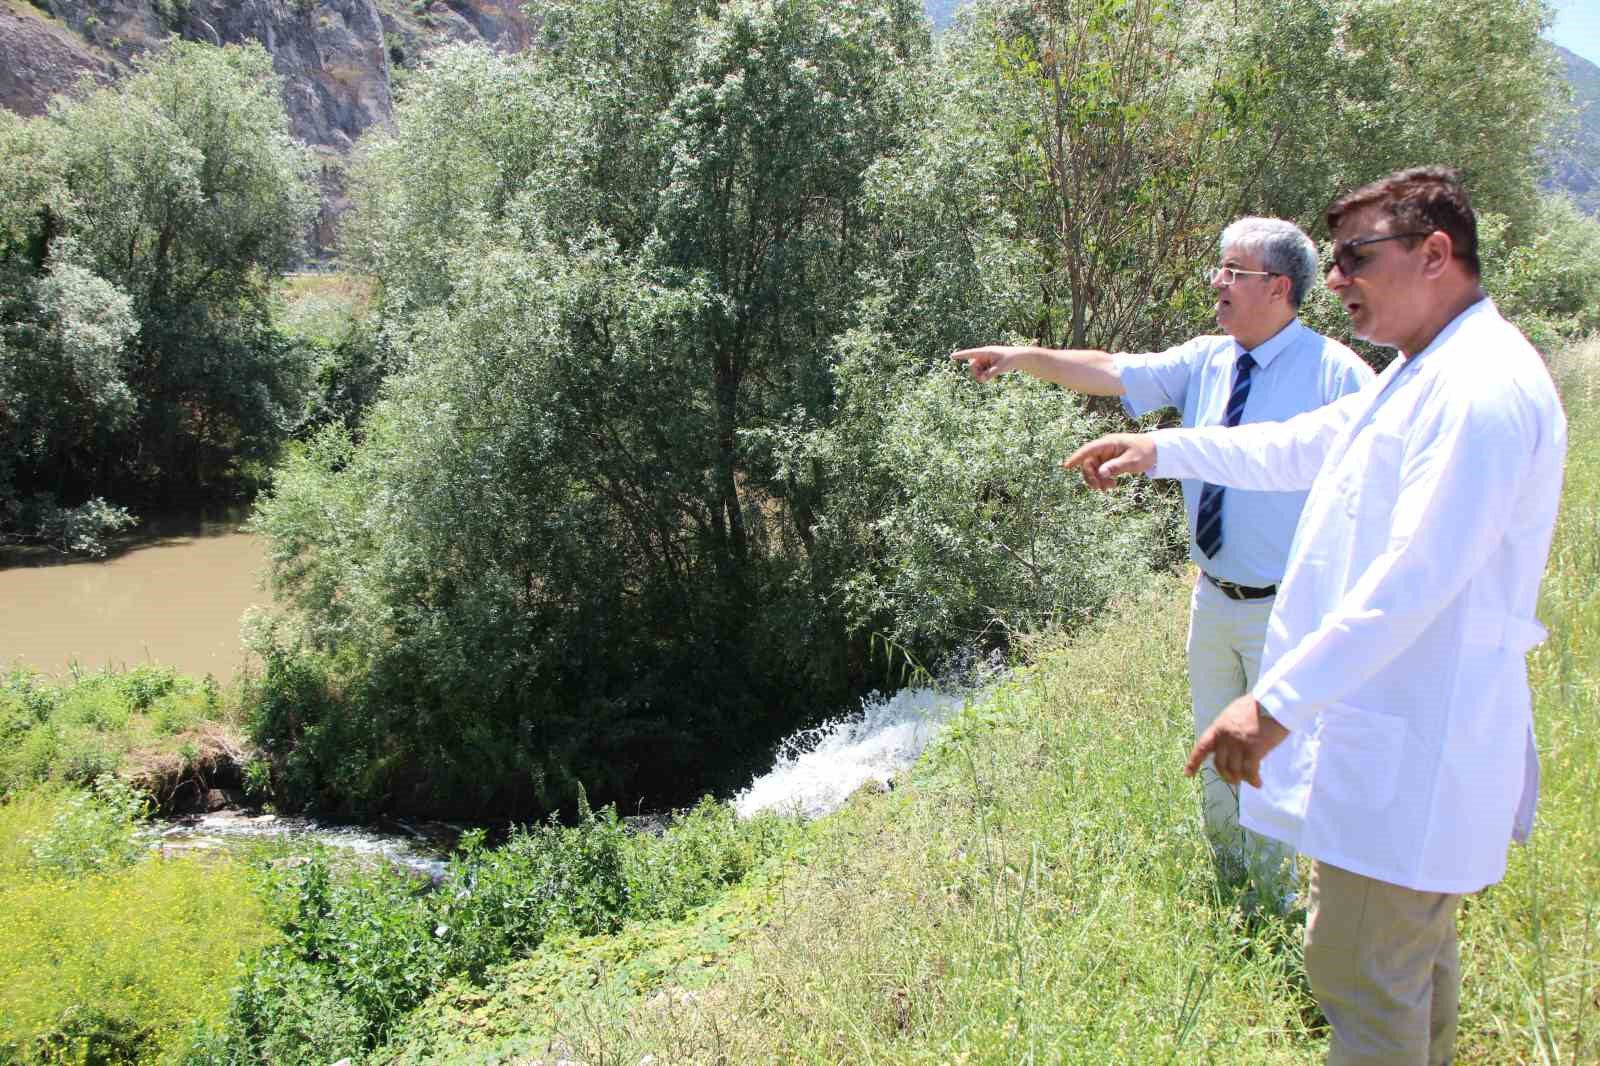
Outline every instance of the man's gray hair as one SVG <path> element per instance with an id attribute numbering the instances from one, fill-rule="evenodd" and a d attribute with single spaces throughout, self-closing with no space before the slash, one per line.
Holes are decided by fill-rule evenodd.
<path id="1" fill-rule="evenodd" d="M 1290 299 L 1293 306 L 1298 309 L 1318 274 L 1318 260 L 1316 247 L 1306 233 L 1293 223 L 1282 219 L 1261 217 L 1243 217 L 1232 223 L 1222 233 L 1219 246 L 1224 255 L 1230 248 L 1260 254 L 1263 269 L 1289 278 L 1291 285 Z"/>

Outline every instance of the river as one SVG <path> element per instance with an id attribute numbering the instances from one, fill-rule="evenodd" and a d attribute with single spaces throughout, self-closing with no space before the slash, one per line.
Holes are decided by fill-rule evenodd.
<path id="1" fill-rule="evenodd" d="M 181 674 L 230 680 L 246 660 L 239 636 L 241 615 L 252 606 L 271 603 L 260 582 L 267 558 L 264 540 L 239 530 L 247 512 L 239 510 L 146 521 L 137 535 L 118 540 L 108 558 L 92 561 L 65 560 L 44 553 L 12 551 L 0 561 L 0 666 L 21 665 L 55 675 L 151 662 L 176 668 Z M 885 785 L 912 763 L 957 708 L 979 671 L 968 670 L 965 682 L 865 698 L 858 709 L 793 736 L 779 748 L 771 771 L 757 777 L 732 800 L 742 816 L 770 808 L 815 817 L 829 812 L 863 784 Z M 401 833 L 228 812 L 160 824 L 154 830 L 163 849 L 217 846 L 229 840 L 282 835 L 315 839 L 346 850 L 372 852 L 435 877 L 442 871 L 441 839 L 404 825 Z"/>
<path id="2" fill-rule="evenodd" d="M 198 678 L 208 673 L 225 682 L 235 676 L 245 660 L 240 638 L 240 618 L 250 606 L 270 604 L 270 596 L 259 585 L 267 557 L 262 539 L 239 530 L 247 512 L 237 507 L 226 512 L 151 519 L 134 535 L 117 540 L 108 558 L 92 561 L 69 560 L 35 551 L 11 551 L 0 565 L 0 667 L 20 665 L 58 676 L 110 666 L 122 668 L 151 662 L 176 668 L 180 673 Z"/>

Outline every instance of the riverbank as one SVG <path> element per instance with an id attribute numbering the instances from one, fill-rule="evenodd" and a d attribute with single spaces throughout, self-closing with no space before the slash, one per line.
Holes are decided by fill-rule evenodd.
<path id="1" fill-rule="evenodd" d="M 1186 587 L 1168 578 L 1111 614 L 1097 630 L 1071 642 L 1035 641 L 1029 666 L 958 715 L 934 750 L 888 796 L 858 803 L 812 826 L 803 847 L 686 921 L 643 926 L 620 937 L 563 938 L 498 971 L 485 989 L 451 984 L 438 991 L 370 1062 L 406 1066 L 554 1061 L 641 1063 L 954 1063 L 1227 1061 L 1288 1066 L 1321 1061 L 1327 1033 L 1304 982 L 1299 949 L 1303 915 L 1250 915 L 1243 900 L 1217 884 L 1197 825 L 1194 787 L 1178 770 L 1191 742 L 1182 656 Z M 1465 902 L 1461 918 L 1464 997 L 1458 1058 L 1467 1063 L 1586 1062 L 1600 1054 L 1600 728 L 1600 356 L 1592 341 L 1562 369 L 1572 433 L 1564 503 L 1540 612 L 1552 635 L 1529 657 L 1545 782 L 1538 827 L 1530 846 L 1513 849 L 1505 881 Z"/>
<path id="2" fill-rule="evenodd" d="M 6 804 L 0 842 L 0 905 L 29 940 L 17 957 L 43 971 L 68 964 L 91 991 L 74 1001 L 71 981 L 29 979 L 57 991 L 49 1018 L 27 996 L 0 1003 L 0 1032 L 140 1034 L 148 1017 L 168 1054 L 194 1043 L 188 1063 L 258 1060 L 319 1066 L 346 1056 L 370 1066 L 552 1062 L 791 1063 L 1245 1062 L 1285 1066 L 1321 1060 L 1327 1035 L 1303 979 L 1299 953 L 1303 914 L 1263 915 L 1216 880 L 1196 819 L 1195 786 L 1177 771 L 1191 741 L 1182 650 L 1187 584 L 1168 574 L 1072 639 L 1032 637 L 1025 665 L 964 705 L 913 770 L 812 823 L 738 821 L 727 804 L 709 804 L 661 837 L 628 837 L 613 811 L 585 814 L 576 826 L 531 827 L 501 849 L 471 842 L 438 889 L 381 869 L 341 879 L 319 860 L 265 867 L 191 857 L 65 882 L 39 874 L 38 837 L 60 823 L 60 799 Z M 1600 1051 L 1600 659 L 1600 342 L 1569 355 L 1561 376 L 1572 431 L 1564 502 L 1540 610 L 1551 637 L 1530 655 L 1545 793 L 1533 842 L 1513 851 L 1506 880 L 1463 905 L 1463 1063 L 1590 1062 Z M 206 956 L 205 1032 L 181 1027 L 184 990 L 163 979 L 171 959 Z M 117 949 L 105 964 L 79 950 L 62 964 L 49 952 L 60 938 L 75 944 L 111 937 Z M 68 833 L 59 852 L 71 855 L 84 837 Z"/>
<path id="3" fill-rule="evenodd" d="M 104 774 L 123 779 L 149 796 L 156 811 L 166 813 L 234 806 L 245 801 L 247 788 L 258 800 L 267 799 L 265 766 L 254 765 L 238 685 L 225 688 L 209 677 L 198 680 L 181 676 L 170 667 L 142 666 L 123 672 L 105 671 L 62 682 L 21 668 L 0 676 L 0 799 L 42 784 L 87 787 Z"/>

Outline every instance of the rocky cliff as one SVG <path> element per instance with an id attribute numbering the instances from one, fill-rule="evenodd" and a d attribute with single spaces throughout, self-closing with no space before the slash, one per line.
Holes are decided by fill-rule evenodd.
<path id="1" fill-rule="evenodd" d="M 413 66 L 428 49 L 448 41 L 480 41 L 510 51 L 526 47 L 531 38 L 530 19 L 514 0 L 95 0 L 0 0 L 0 104 L 23 115 L 43 114 L 52 95 L 71 90 L 84 76 L 105 84 L 129 70 L 133 58 L 175 37 L 220 44 L 257 40 L 269 51 L 284 82 L 284 100 L 293 133 L 321 156 L 322 216 L 311 239 L 316 252 L 330 250 L 337 218 L 344 208 L 343 162 L 359 136 L 373 125 L 387 122 L 392 115 L 391 78 L 395 68 Z"/>

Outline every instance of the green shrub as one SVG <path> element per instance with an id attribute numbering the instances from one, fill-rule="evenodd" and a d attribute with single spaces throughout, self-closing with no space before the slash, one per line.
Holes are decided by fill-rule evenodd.
<path id="1" fill-rule="evenodd" d="M 116 771 L 126 748 L 126 738 L 112 736 L 99 728 L 66 728 L 58 734 L 50 774 L 62 781 L 77 784 L 87 784 L 102 776 Z"/>
<path id="2" fill-rule="evenodd" d="M 630 913 L 634 918 L 678 920 L 718 896 L 724 888 L 743 879 L 748 872 L 793 841 L 799 831 L 799 822 L 767 813 L 742 822 L 731 806 L 708 797 L 680 818 L 659 838 L 644 836 L 631 838 L 625 861 Z"/>
<path id="3" fill-rule="evenodd" d="M 180 687 L 180 680 L 174 668 L 149 665 L 141 665 L 115 677 L 114 682 L 116 688 L 133 711 L 142 712 L 149 710 L 157 700 L 171 694 Z M 184 688 L 193 688 L 193 684 L 183 684 Z"/>
<path id="4" fill-rule="evenodd" d="M 27 732 L 12 744 L 0 751 L 0 790 L 7 794 L 50 777 L 61 749 L 60 731 L 48 722 Z"/>
<path id="5" fill-rule="evenodd" d="M 282 938 L 255 956 L 234 995 L 227 1024 L 194 1052 L 194 1063 L 268 1062 L 312 1066 L 362 1052 L 385 1040 L 431 992 L 452 977 L 482 984 L 494 968 L 525 955 L 554 935 L 584 937 L 618 932 L 626 923 L 678 917 L 706 903 L 795 838 L 799 823 L 769 816 L 742 823 L 728 806 L 706 799 L 660 836 L 629 835 L 613 807 L 595 811 L 582 804 L 573 825 L 552 821 L 516 829 L 501 847 L 489 848 L 482 831 L 466 834 L 440 886 L 428 893 L 414 879 L 389 868 L 338 870 L 324 852 L 277 874 L 270 912 Z"/>
<path id="6" fill-rule="evenodd" d="M 105 671 L 57 683 L 30 671 L 16 670 L 0 678 L 0 797 L 50 779 L 87 786 L 101 775 L 121 770 L 130 753 L 164 754 L 197 748 L 185 734 L 208 722 L 223 722 L 232 712 L 214 677 L 197 682 L 180 676 L 169 667 L 146 665 L 121 673 Z"/>
<path id="7" fill-rule="evenodd" d="M 57 786 L 43 786 L 15 794 L 0 804 L 0 883 L 19 876 L 33 877 L 35 873 L 32 845 L 37 838 L 47 833 L 64 810 L 71 793 Z"/>
<path id="8" fill-rule="evenodd" d="M 381 753 L 385 747 L 371 729 L 372 719 L 360 711 L 360 693 L 342 696 L 336 663 L 269 627 L 252 639 L 253 649 L 262 659 L 261 672 L 245 680 L 243 688 L 246 728 L 271 765 L 275 795 L 289 807 L 362 812 L 378 805 L 386 796 Z"/>
<path id="9" fill-rule="evenodd" d="M 109 674 L 87 677 L 68 690 L 56 712 L 55 720 L 69 726 L 85 726 L 100 732 L 114 732 L 127 728 L 134 709 Z"/>
<path id="10" fill-rule="evenodd" d="M 47 874 L 66 877 L 80 877 L 93 873 L 106 873 L 134 864 L 145 849 L 137 839 L 137 830 L 151 807 L 145 794 L 110 776 L 101 776 L 95 780 L 93 791 L 79 793 L 68 800 L 49 830 L 32 838 L 29 845 L 35 869 Z"/>
<path id="11" fill-rule="evenodd" d="M 60 700 L 61 690 L 52 686 L 41 685 L 38 675 L 29 670 L 17 669 L 4 676 L 0 683 L 0 742 L 8 743 L 17 736 L 50 719 Z"/>
<path id="12" fill-rule="evenodd" d="M 373 1045 L 442 978 L 442 963 L 429 901 L 418 883 L 387 866 L 335 875 L 328 853 L 320 849 L 304 863 L 277 874 L 270 896 L 269 913 L 282 938 L 253 955 L 231 999 L 226 1023 L 199 1043 L 190 1060 L 199 1063 L 270 1062 L 278 1066 L 320 1066 Z"/>
<path id="13" fill-rule="evenodd" d="M 233 993 L 227 1025 L 209 1030 L 196 1043 L 185 1061 L 190 1064 L 270 1063 L 279 1066 L 325 1066 L 361 1049 L 368 1041 L 368 1021 L 356 1004 L 344 1000 L 337 986 L 324 971 L 294 960 L 281 949 L 269 948 L 256 958 Z"/>
<path id="14" fill-rule="evenodd" d="M 1484 265 L 1484 285 L 1503 314 L 1518 325 L 1541 352 L 1553 355 L 1600 329 L 1600 221 L 1585 215 L 1563 196 L 1549 195 L 1539 202 L 1531 234 L 1512 234 L 1504 218 L 1485 215 L 1480 224 L 1480 252 Z"/>
<path id="15" fill-rule="evenodd" d="M 199 690 L 186 693 L 173 693 L 160 697 L 150 706 L 149 715 L 152 727 L 157 734 L 169 736 L 193 729 L 216 714 L 215 709 L 209 705 L 206 693 Z"/>

